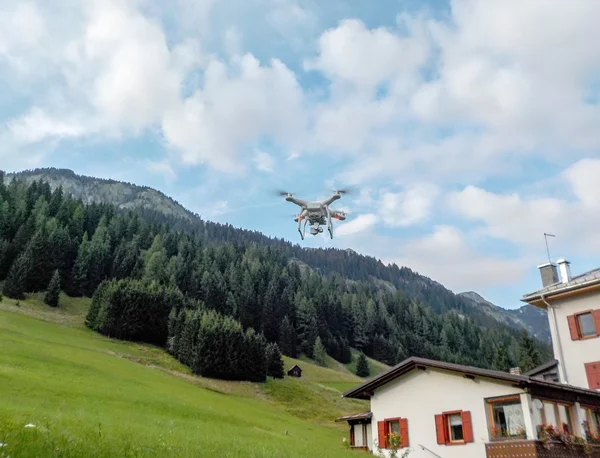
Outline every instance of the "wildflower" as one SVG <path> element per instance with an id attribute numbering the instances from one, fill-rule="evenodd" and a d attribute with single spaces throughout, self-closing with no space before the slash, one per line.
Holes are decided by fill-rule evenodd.
<path id="1" fill-rule="evenodd" d="M 30 423 L 27 424 L 23 427 L 28 428 L 34 428 L 35 426 L 34 424 Z"/>
<path id="2" fill-rule="evenodd" d="M 3 442 L 0 442 L 0 448 L 7 447 L 7 444 Z"/>

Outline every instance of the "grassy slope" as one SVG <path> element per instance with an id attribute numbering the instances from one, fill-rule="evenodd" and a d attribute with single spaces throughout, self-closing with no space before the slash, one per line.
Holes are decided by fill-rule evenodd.
<path id="1" fill-rule="evenodd" d="M 286 368 L 297 362 L 304 368 L 303 379 L 270 380 L 265 384 L 226 382 L 192 376 L 187 369 L 160 349 L 151 346 L 115 341 L 90 332 L 82 324 L 88 301 L 64 298 L 62 308 L 54 311 L 43 304 L 39 296 L 34 296 L 16 307 L 15 302 L 5 298 L 0 305 L 0 384 L 0 441 L 9 445 L 0 449 L 0 456 L 212 456 L 304 456 L 347 456 L 340 444 L 347 425 L 332 422 L 339 415 L 368 409 L 368 404 L 340 398 L 342 389 L 335 384 L 357 385 L 361 380 L 349 372 L 319 367 L 304 361 L 300 362 L 286 358 Z M 28 422 L 34 423 L 36 428 L 23 428 Z"/>

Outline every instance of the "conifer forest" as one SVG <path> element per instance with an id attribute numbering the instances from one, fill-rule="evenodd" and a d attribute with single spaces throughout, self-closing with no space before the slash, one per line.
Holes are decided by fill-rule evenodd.
<path id="1" fill-rule="evenodd" d="M 253 232 L 194 218 L 171 217 L 149 209 L 122 210 L 105 203 L 84 203 L 41 181 L 6 180 L 0 171 L 0 281 L 4 295 L 18 300 L 27 293 L 46 292 L 48 306 L 58 306 L 58 288 L 71 296 L 92 297 L 85 325 L 106 336 L 161 345 L 197 374 L 224 379 L 262 381 L 268 376 L 283 377 L 281 354 L 322 358 L 322 346 L 328 355 L 344 364 L 352 360 L 351 348 L 392 366 L 410 355 L 505 371 L 517 364 L 525 371 L 551 358 L 549 348 L 525 332 L 485 318 L 456 304 L 452 294 L 413 294 L 406 279 L 411 269 L 387 266 L 374 259 L 343 250 L 309 250 Z M 393 284 L 392 288 L 379 285 L 383 281 Z"/>

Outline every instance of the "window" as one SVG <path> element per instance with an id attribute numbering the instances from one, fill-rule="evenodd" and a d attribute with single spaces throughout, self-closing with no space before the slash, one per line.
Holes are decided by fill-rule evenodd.
<path id="1" fill-rule="evenodd" d="M 520 397 L 518 395 L 487 400 L 488 414 L 488 423 L 490 434 L 490 438 L 494 440 L 500 440 L 504 438 L 520 437 L 525 435 L 525 425 Z"/>
<path id="2" fill-rule="evenodd" d="M 593 317 L 591 312 L 587 312 L 577 316 L 580 333 L 582 338 L 596 336 L 596 331 Z"/>
<path id="3" fill-rule="evenodd" d="M 408 436 L 408 421 L 404 418 L 390 418 L 378 422 L 378 444 L 383 448 L 389 448 L 394 445 L 400 448 L 406 447 L 409 445 Z M 392 434 L 401 439 L 395 444 L 390 442 L 391 436 Z"/>
<path id="4" fill-rule="evenodd" d="M 579 340 L 593 338 L 600 336 L 600 310 L 588 310 L 567 317 L 570 332 L 572 340 Z"/>
<path id="5" fill-rule="evenodd" d="M 449 438 L 451 442 L 463 442 L 464 440 L 462 420 L 462 417 L 460 413 L 455 414 L 447 415 L 447 422 L 449 434 Z"/>
<path id="6" fill-rule="evenodd" d="M 588 433 L 592 436 L 596 438 L 600 438 L 600 412 L 597 408 L 589 407 L 584 407 L 585 417 L 586 422 L 587 420 L 587 425 Z"/>
<path id="7" fill-rule="evenodd" d="M 463 444 L 473 441 L 473 436 L 471 418 L 470 412 L 466 411 L 455 411 L 451 412 L 446 412 L 435 416 L 436 432 L 438 444 L 449 445 Z"/>
<path id="8" fill-rule="evenodd" d="M 541 424 L 551 425 L 565 432 L 573 434 L 574 432 L 573 410 L 573 406 L 570 404 L 547 400 L 542 400 L 543 408 L 540 412 L 540 418 Z"/>

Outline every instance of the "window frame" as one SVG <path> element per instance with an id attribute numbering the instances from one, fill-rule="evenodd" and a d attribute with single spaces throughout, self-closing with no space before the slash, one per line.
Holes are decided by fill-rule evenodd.
<path id="1" fill-rule="evenodd" d="M 388 443 L 390 432 L 390 424 L 397 421 L 399 426 L 400 443 L 398 449 L 402 449 L 409 446 L 408 427 L 408 419 L 405 417 L 391 417 L 381 420 L 378 424 L 383 422 L 383 431 L 385 438 L 385 447 L 381 447 L 388 449 L 390 444 Z M 403 423 L 405 428 L 405 435 L 403 435 Z M 379 425 L 378 428 L 378 437 L 380 437 L 379 434 Z"/>
<path id="2" fill-rule="evenodd" d="M 534 398 L 539 400 L 543 403 L 552 405 L 554 415 L 556 422 L 560 424 L 554 426 L 564 432 L 564 424 L 561 420 L 559 408 L 560 405 L 564 406 L 567 410 L 567 413 L 570 421 L 570 425 L 566 425 L 571 429 L 575 429 L 576 422 L 575 421 L 575 404 L 569 404 L 568 402 L 539 397 Z M 542 409 L 540 413 L 542 424 L 548 424 L 546 416 L 545 409 Z M 569 434 L 574 434 L 576 431 L 569 431 Z"/>
<path id="3" fill-rule="evenodd" d="M 597 439 L 600 438 L 600 409 L 596 407 L 585 405 L 581 405 L 581 407 L 584 411 L 586 419 L 590 428 L 590 432 L 592 436 Z M 594 423 L 593 415 L 595 415 L 595 424 Z"/>
<path id="4" fill-rule="evenodd" d="M 581 311 L 574 314 L 577 328 L 577 332 L 580 340 L 584 340 L 591 339 L 598 337 L 600 330 L 596 329 L 596 326 L 594 314 L 594 310 L 590 309 L 590 310 Z M 584 335 L 582 331 L 581 320 L 581 316 L 590 314 L 591 321 L 594 328 L 594 334 L 588 335 Z"/>
<path id="5" fill-rule="evenodd" d="M 462 416 L 462 410 L 455 411 L 444 412 L 441 414 L 443 418 L 445 437 L 445 441 L 446 445 L 461 445 L 466 444 L 465 438 L 464 427 Z M 451 436 L 452 436 L 450 425 L 450 418 L 455 415 L 457 415 L 460 417 L 461 425 L 461 430 L 463 439 L 459 440 L 452 440 Z"/>
<path id="6" fill-rule="evenodd" d="M 510 395 L 487 398 L 484 400 L 486 404 L 486 411 L 488 419 L 488 430 L 490 438 L 490 441 L 498 441 L 513 440 L 516 438 L 525 438 L 527 434 L 509 436 L 511 435 L 504 436 L 502 435 L 493 438 L 490 430 L 496 428 L 494 416 L 494 404 L 506 403 L 514 401 L 515 404 L 521 405 L 521 410 L 523 410 L 522 401 L 519 393 L 518 394 Z"/>

